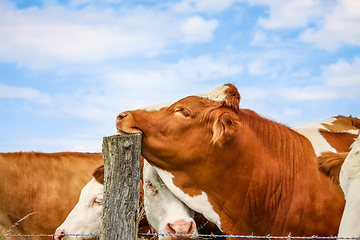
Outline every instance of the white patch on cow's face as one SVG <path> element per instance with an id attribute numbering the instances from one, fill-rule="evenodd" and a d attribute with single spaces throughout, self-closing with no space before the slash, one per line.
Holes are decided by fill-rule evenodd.
<path id="1" fill-rule="evenodd" d="M 149 222 L 155 229 L 158 233 L 163 234 L 168 234 L 167 229 L 167 225 L 179 221 L 185 221 L 193 224 L 195 232 L 190 234 L 197 234 L 196 226 L 193 219 L 194 215 L 194 211 L 188 207 L 175 196 L 167 187 L 163 182 L 153 167 L 144 159 L 143 176 L 144 186 L 144 204 L 145 208 L 146 216 Z M 171 239 L 170 236 L 159 236 L 159 239 Z"/>
<path id="2" fill-rule="evenodd" d="M 343 164 L 341 169 L 339 178 L 341 187 L 344 193 L 346 201 L 345 207 L 342 218 L 340 224 L 338 236 L 345 237 L 360 237 L 360 200 L 359 202 L 360 196 L 360 139 L 360 135 L 352 145 L 351 149 Z"/>
<path id="3" fill-rule="evenodd" d="M 322 154 L 321 153 L 329 151 L 333 152 L 337 152 L 335 148 L 333 148 L 321 134 L 318 129 L 305 129 L 297 128 L 298 127 L 292 129 L 294 130 L 306 137 L 311 143 L 315 152 L 316 156 L 320 156 Z"/>
<path id="4" fill-rule="evenodd" d="M 206 98 L 207 98 L 214 101 L 222 101 L 226 100 L 226 93 L 225 93 L 229 86 L 223 85 L 216 88 L 212 91 L 207 93 L 197 94 L 193 96 L 196 96 Z M 174 103 L 176 102 L 174 101 L 170 101 L 162 103 L 153 105 L 152 105 L 141 108 L 139 109 L 144 110 L 149 112 L 153 111 L 157 111 L 161 109 L 161 108 L 168 107 Z"/>
<path id="5" fill-rule="evenodd" d="M 161 169 L 154 167 L 156 171 L 159 175 L 165 184 L 177 198 L 178 198 L 192 209 L 204 215 L 206 219 L 207 219 L 214 223 L 218 226 L 219 229 L 221 229 L 221 224 L 219 215 L 214 211 L 212 206 L 208 200 L 208 195 L 204 192 L 198 196 L 192 197 L 187 194 L 184 193 L 181 189 L 177 187 L 173 184 L 173 180 L 174 176 L 170 173 Z"/>
<path id="6" fill-rule="evenodd" d="M 57 232 L 62 231 L 66 234 L 82 234 L 99 233 L 100 228 L 101 224 L 102 206 L 103 197 L 104 185 L 99 183 L 93 178 L 82 190 L 79 201 L 63 223 L 59 226 Z M 93 237 L 87 236 L 67 236 L 63 239 L 75 239 L 79 240 L 84 239 L 90 239 Z"/>

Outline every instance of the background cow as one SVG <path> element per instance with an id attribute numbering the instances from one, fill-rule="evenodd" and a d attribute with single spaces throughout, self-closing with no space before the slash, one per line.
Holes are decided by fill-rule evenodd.
<path id="1" fill-rule="evenodd" d="M 103 164 L 102 153 L 78 153 L 72 152 L 50 153 L 28 152 L 19 152 L 15 153 L 0 153 L 0 191 L 1 195 L 0 200 L 0 234 L 53 234 L 55 230 L 61 223 L 75 205 L 80 194 L 81 190 L 91 177 L 95 168 Z M 20 240 L 19 236 L 12 238 L 6 238 Z M 36 239 L 49 239 L 51 238 L 40 237 Z"/>
<path id="2" fill-rule="evenodd" d="M 141 198 L 140 202 L 144 202 L 146 217 L 140 222 L 139 233 L 147 233 L 149 230 L 146 219 L 148 219 L 152 227 L 160 234 L 197 234 L 196 225 L 194 221 L 194 211 L 189 208 L 182 202 L 172 194 L 159 177 L 155 170 L 144 160 L 143 173 L 143 180 L 141 185 L 143 190 L 140 194 Z M 104 167 L 97 169 L 94 173 L 94 177 L 83 189 L 78 203 L 63 223 L 57 228 L 55 240 L 76 239 L 87 239 L 87 237 L 66 236 L 65 238 L 59 235 L 75 233 L 86 234 L 99 232 L 101 223 L 101 218 L 104 177 Z M 205 234 L 221 234 L 220 230 L 212 223 L 207 223 L 203 215 L 197 214 L 195 218 L 201 228 L 200 233 Z M 171 237 L 167 235 L 160 235 L 159 239 L 177 239 L 175 236 Z"/>
<path id="3" fill-rule="evenodd" d="M 307 138 L 311 143 L 318 158 L 319 170 L 327 176 L 339 186 L 339 175 L 341 167 L 349 151 L 351 146 L 359 134 L 360 122 L 360 118 L 348 117 L 339 115 L 323 120 L 314 121 L 291 128 Z"/>
<path id="4" fill-rule="evenodd" d="M 351 145 L 359 134 L 360 122 L 360 118 L 349 117 L 338 115 L 324 120 L 314 121 L 304 124 L 297 126 L 291 128 L 308 138 L 311 143 L 312 144 L 316 154 L 318 156 L 325 152 L 349 152 Z"/>
<path id="5" fill-rule="evenodd" d="M 240 95 L 234 86 L 230 84 L 219 87 L 209 94 L 187 97 L 157 111 L 138 110 L 121 113 L 117 118 L 117 129 L 120 134 L 142 132 L 143 136 L 142 155 L 155 166 L 160 176 L 173 193 L 193 209 L 202 213 L 209 219 L 216 223 L 224 232 L 233 234 L 286 235 L 290 232 L 294 235 L 303 236 L 316 235 L 323 236 L 336 235 L 344 205 L 344 199 L 341 190 L 317 170 L 316 156 L 309 140 L 285 126 L 261 117 L 251 110 L 239 109 Z"/>
<path id="6" fill-rule="evenodd" d="M 352 148 L 345 160 L 340 172 L 340 184 L 345 196 L 346 203 L 339 229 L 338 237 L 360 237 L 360 177 L 360 135 L 354 143 L 353 142 Z"/>
<path id="7" fill-rule="evenodd" d="M 54 237 L 55 240 L 73 239 L 98 239 L 90 234 L 99 234 L 100 232 L 103 199 L 104 187 L 104 166 L 102 165 L 93 172 L 93 177 L 85 186 L 82 190 L 78 202 L 64 221 L 56 230 Z M 145 219 L 142 212 L 143 192 L 141 191 L 139 202 L 139 212 L 142 216 L 139 216 L 139 233 L 146 233 L 151 230 L 146 218 Z M 140 181 L 140 185 L 142 186 L 142 181 Z"/>

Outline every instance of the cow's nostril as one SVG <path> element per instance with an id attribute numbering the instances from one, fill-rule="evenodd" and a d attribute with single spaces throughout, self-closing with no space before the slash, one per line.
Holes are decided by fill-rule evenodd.
<path id="1" fill-rule="evenodd" d="M 119 114 L 118 115 L 116 119 L 116 125 L 120 123 L 123 119 L 127 117 L 128 115 L 128 114 L 124 112 Z"/>
<path id="2" fill-rule="evenodd" d="M 170 234 L 174 234 L 177 232 L 172 228 L 172 224 L 168 223 L 166 226 L 167 233 Z"/>
<path id="3" fill-rule="evenodd" d="M 57 229 L 54 235 L 55 235 L 54 238 L 54 240 L 63 240 L 64 238 L 63 234 L 64 235 L 65 234 L 64 230 L 60 229 Z"/>
<path id="4" fill-rule="evenodd" d="M 122 120 L 126 117 L 128 116 L 128 114 L 124 112 L 119 114 L 118 113 L 117 120 L 117 121 L 121 121 Z"/>
<path id="5" fill-rule="evenodd" d="M 195 232 L 196 227 L 194 222 L 191 222 L 190 225 L 188 232 L 188 234 L 194 234 Z"/>

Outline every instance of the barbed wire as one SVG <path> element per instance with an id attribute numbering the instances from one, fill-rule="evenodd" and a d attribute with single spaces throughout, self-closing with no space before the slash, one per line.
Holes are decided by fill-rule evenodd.
<path id="1" fill-rule="evenodd" d="M 91 236 L 95 237 L 100 237 L 100 234 L 94 234 L 88 233 L 90 234 L 5 234 L 1 235 L 0 233 L 0 237 L 5 237 L 3 238 L 10 237 L 50 237 L 54 238 L 56 236 L 68 236 L 83 237 L 87 237 Z"/>
<path id="2" fill-rule="evenodd" d="M 149 233 L 139 233 L 138 236 L 168 236 L 185 237 L 210 238 L 231 238 L 254 239 L 289 239 L 287 240 L 293 239 L 297 240 L 314 239 L 322 239 L 327 240 L 332 239 L 355 240 L 360 240 L 360 237 L 339 237 L 335 236 L 323 237 L 317 236 L 315 235 L 306 237 L 300 236 L 291 236 L 291 233 L 287 236 L 274 236 L 268 235 L 264 236 L 250 235 L 232 235 L 234 234 L 226 235 L 219 235 L 211 233 L 212 234 L 171 234 L 157 233 L 153 233 L 147 232 Z M 30 234 L 26 235 L 22 234 L 7 234 L 1 235 L 0 233 L 0 238 L 15 237 L 29 237 L 27 238 L 36 237 L 50 237 L 54 238 L 56 236 L 62 236 L 85 237 L 100 237 L 101 234 L 93 234 L 88 234 Z"/>

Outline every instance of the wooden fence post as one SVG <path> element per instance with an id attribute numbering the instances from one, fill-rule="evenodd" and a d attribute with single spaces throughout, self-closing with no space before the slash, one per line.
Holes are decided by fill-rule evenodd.
<path id="1" fill-rule="evenodd" d="M 132 134 L 130 135 L 116 135 L 103 138 L 102 150 L 104 162 L 104 198 L 102 218 L 101 233 L 100 240 L 132 240 L 137 239 L 138 235 L 137 217 L 139 206 L 140 184 L 140 170 L 141 144 L 142 134 Z"/>

